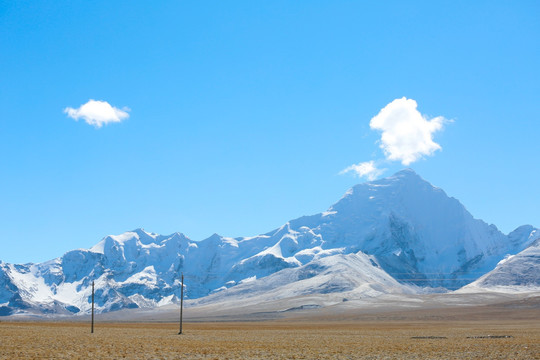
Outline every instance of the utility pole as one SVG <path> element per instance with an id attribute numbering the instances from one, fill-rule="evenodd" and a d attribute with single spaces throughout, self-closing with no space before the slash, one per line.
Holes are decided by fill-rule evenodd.
<path id="1" fill-rule="evenodd" d="M 91 317 L 91 333 L 94 333 L 94 280 L 92 283 L 92 294 L 91 298 L 92 302 Z"/>
<path id="2" fill-rule="evenodd" d="M 179 333 L 177 334 L 181 335 L 182 333 L 183 314 L 183 300 L 184 282 L 184 276 L 182 272 L 181 279 L 181 293 L 180 312 L 180 324 Z"/>

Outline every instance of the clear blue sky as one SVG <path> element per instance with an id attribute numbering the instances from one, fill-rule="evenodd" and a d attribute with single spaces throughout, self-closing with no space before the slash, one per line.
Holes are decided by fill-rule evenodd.
<path id="1" fill-rule="evenodd" d="M 370 120 L 396 98 L 414 99 L 427 120 L 440 115 L 449 120 L 432 138 L 442 148 L 408 165 L 426 179 L 461 201 L 473 215 L 495 225 L 506 233 L 523 224 L 540 225 L 540 101 L 540 1 L 104 1 L 0 1 L 0 259 L 7 262 L 37 262 L 51 259 L 75 248 L 88 248 L 105 236 L 141 227 L 164 235 L 177 231 L 199 241 L 215 232 L 225 236 L 248 236 L 267 232 L 296 217 L 324 211 L 350 187 L 366 179 L 339 173 L 350 165 L 374 160 L 387 176 L 405 167 L 400 161 L 387 161 L 380 146 L 381 132 L 370 128 Z M 78 108 L 92 99 L 100 100 L 129 113 L 129 118 L 98 128 L 67 116 L 65 108 Z"/>

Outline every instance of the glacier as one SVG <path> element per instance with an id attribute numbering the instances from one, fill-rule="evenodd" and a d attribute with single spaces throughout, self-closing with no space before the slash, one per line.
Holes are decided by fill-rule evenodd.
<path id="1" fill-rule="evenodd" d="M 243 297 L 258 301 L 317 293 L 337 293 L 349 298 L 429 291 L 453 291 L 468 285 L 478 288 L 503 283 L 515 284 L 524 281 L 530 286 L 540 287 L 538 279 L 523 280 L 539 269 L 538 244 L 538 230 L 531 226 L 522 226 L 506 236 L 495 227 L 473 217 L 460 202 L 423 179 L 410 168 L 386 178 L 354 186 L 337 202 L 324 212 L 291 220 L 279 228 L 259 236 L 232 238 L 215 234 L 202 241 L 194 241 L 181 233 L 161 235 L 138 229 L 118 235 L 107 236 L 90 249 L 73 250 L 56 259 L 37 264 L 9 264 L 0 261 L 0 315 L 29 313 L 50 314 L 87 314 L 90 310 L 91 283 L 96 283 L 96 310 L 105 312 L 128 308 L 150 308 L 179 302 L 181 272 L 186 277 L 185 294 L 196 305 L 218 300 L 224 297 Z M 513 264 L 525 264 L 517 275 Z"/>

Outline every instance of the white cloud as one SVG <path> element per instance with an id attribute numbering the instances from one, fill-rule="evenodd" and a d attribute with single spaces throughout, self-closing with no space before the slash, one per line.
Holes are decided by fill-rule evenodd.
<path id="1" fill-rule="evenodd" d="M 443 117 L 439 116 L 429 120 L 417 110 L 417 104 L 416 100 L 404 98 L 394 100 L 383 108 L 376 116 L 371 119 L 370 124 L 371 129 L 382 131 L 380 146 L 388 160 L 399 161 L 404 165 L 408 165 L 420 159 L 424 156 L 432 155 L 436 151 L 441 149 L 440 145 L 434 142 L 432 137 L 434 133 L 442 129 L 444 124 L 447 120 Z"/>
<path id="2" fill-rule="evenodd" d="M 375 180 L 379 176 L 384 172 L 384 169 L 380 169 L 376 168 L 374 161 L 370 161 L 368 162 L 363 162 L 358 164 L 354 164 L 346 168 L 339 173 L 340 175 L 345 174 L 351 172 L 359 177 L 364 177 L 371 181 Z"/>
<path id="3" fill-rule="evenodd" d="M 106 101 L 98 101 L 90 99 L 88 102 L 82 105 L 77 109 L 69 107 L 65 107 L 64 111 L 68 116 L 78 121 L 81 117 L 88 124 L 98 128 L 109 123 L 120 122 L 129 117 L 128 111 L 131 109 L 125 107 L 121 109 L 112 106 Z"/>

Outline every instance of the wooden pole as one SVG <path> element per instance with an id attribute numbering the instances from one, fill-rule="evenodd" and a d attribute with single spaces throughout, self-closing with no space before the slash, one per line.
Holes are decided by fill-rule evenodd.
<path id="1" fill-rule="evenodd" d="M 181 279 L 181 293 L 180 312 L 180 322 L 179 335 L 182 334 L 183 316 L 183 299 L 184 281 L 184 276 L 182 272 Z"/>
<path id="2" fill-rule="evenodd" d="M 91 317 L 91 333 L 94 333 L 94 280 L 92 283 L 92 294 L 91 298 L 92 302 Z"/>

